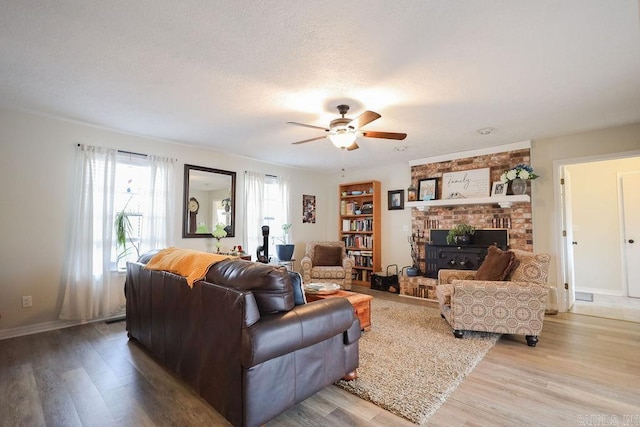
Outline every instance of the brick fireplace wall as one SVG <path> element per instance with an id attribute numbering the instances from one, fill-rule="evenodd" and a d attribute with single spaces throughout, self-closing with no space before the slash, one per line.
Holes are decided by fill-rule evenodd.
<path id="1" fill-rule="evenodd" d="M 412 209 L 412 234 L 425 237 L 420 239 L 421 271 L 425 271 L 424 258 L 424 243 L 428 242 L 430 229 L 450 229 L 455 225 L 462 222 L 472 225 L 479 229 L 504 228 L 508 229 L 510 248 L 533 251 L 532 216 L 531 203 L 514 203 L 511 208 L 502 208 L 493 204 L 454 206 L 456 207 L 432 207 L 427 211 L 421 212 L 416 209 Z M 459 159 L 420 165 L 411 166 L 411 177 L 413 184 L 417 189 L 419 180 L 431 178 L 438 178 L 438 199 L 442 199 L 442 173 L 453 172 L 490 167 L 490 182 L 499 181 L 500 176 L 503 172 L 520 163 L 530 164 L 530 148 Z M 532 191 L 530 183 L 527 187 L 527 195 Z"/>

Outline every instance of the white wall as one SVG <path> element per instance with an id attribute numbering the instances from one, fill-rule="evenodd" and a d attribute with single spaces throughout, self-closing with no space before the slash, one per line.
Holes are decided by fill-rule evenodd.
<path id="1" fill-rule="evenodd" d="M 172 239 L 173 245 L 200 250 L 213 250 L 213 239 L 181 239 L 183 168 L 185 163 L 233 171 L 237 171 L 236 238 L 223 239 L 226 247 L 243 244 L 244 170 L 251 170 L 277 175 L 289 175 L 292 179 L 293 241 L 296 245 L 296 259 L 300 259 L 304 251 L 304 241 L 329 239 L 328 233 L 335 234 L 336 216 L 329 216 L 328 202 L 335 199 L 335 187 L 326 175 L 269 164 L 187 145 L 129 135 L 60 119 L 0 109 L 0 187 L 3 193 L 0 214 L 0 331 L 57 320 L 64 294 L 62 270 L 70 226 L 70 211 L 77 143 L 111 147 L 123 150 L 177 158 L 175 198 L 176 214 Z M 302 224 L 302 194 L 316 194 L 318 211 L 316 224 Z M 24 310 L 21 306 L 22 295 L 32 295 L 33 307 Z M 255 257 L 255 247 L 245 249 Z"/>
<path id="2" fill-rule="evenodd" d="M 536 172 L 540 177 L 532 182 L 533 232 L 534 250 L 538 252 L 546 252 L 552 254 L 552 261 L 550 271 L 550 281 L 557 285 L 561 312 L 567 310 L 564 306 L 565 293 L 562 283 L 562 277 L 559 268 L 561 258 L 560 247 L 561 240 L 559 219 L 557 215 L 559 209 L 556 205 L 556 197 L 559 186 L 557 172 L 562 163 L 575 163 L 598 157 L 620 158 L 623 153 L 639 152 L 640 148 L 640 123 L 574 134 L 556 138 L 533 140 L 531 155 L 532 164 Z"/>
<path id="3" fill-rule="evenodd" d="M 624 295 L 624 289 L 622 281 L 622 258 L 620 242 L 620 215 L 618 201 L 618 173 L 625 172 L 640 171 L 640 157 L 585 163 L 567 166 L 571 179 L 573 240 L 578 243 L 573 247 L 575 268 L 575 289 L 581 291 L 612 295 Z"/>

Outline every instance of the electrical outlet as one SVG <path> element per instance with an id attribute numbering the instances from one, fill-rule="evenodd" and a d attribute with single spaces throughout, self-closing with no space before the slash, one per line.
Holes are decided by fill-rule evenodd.
<path id="1" fill-rule="evenodd" d="M 22 306 L 23 308 L 27 308 L 32 307 L 32 296 L 22 296 Z"/>

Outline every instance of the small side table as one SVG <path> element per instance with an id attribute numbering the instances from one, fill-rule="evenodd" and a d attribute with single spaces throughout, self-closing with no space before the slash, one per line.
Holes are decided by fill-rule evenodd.
<path id="1" fill-rule="evenodd" d="M 277 261 L 276 261 L 278 266 L 285 266 L 286 269 L 290 271 L 294 271 L 294 265 L 295 259 L 287 260 L 281 260 L 277 259 Z"/>

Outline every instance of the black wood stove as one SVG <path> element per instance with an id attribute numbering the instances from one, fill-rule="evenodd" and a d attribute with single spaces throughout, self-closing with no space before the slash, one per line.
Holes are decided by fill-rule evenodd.
<path id="1" fill-rule="evenodd" d="M 430 235 L 430 243 L 426 244 L 425 253 L 426 277 L 437 278 L 439 269 L 454 269 L 477 270 L 486 256 L 487 252 L 489 246 L 494 245 L 504 250 L 508 250 L 508 230 L 504 229 L 492 229 L 488 230 L 477 230 L 472 237 L 472 243 L 468 245 L 447 245 L 446 238 L 449 230 L 431 230 Z"/>

